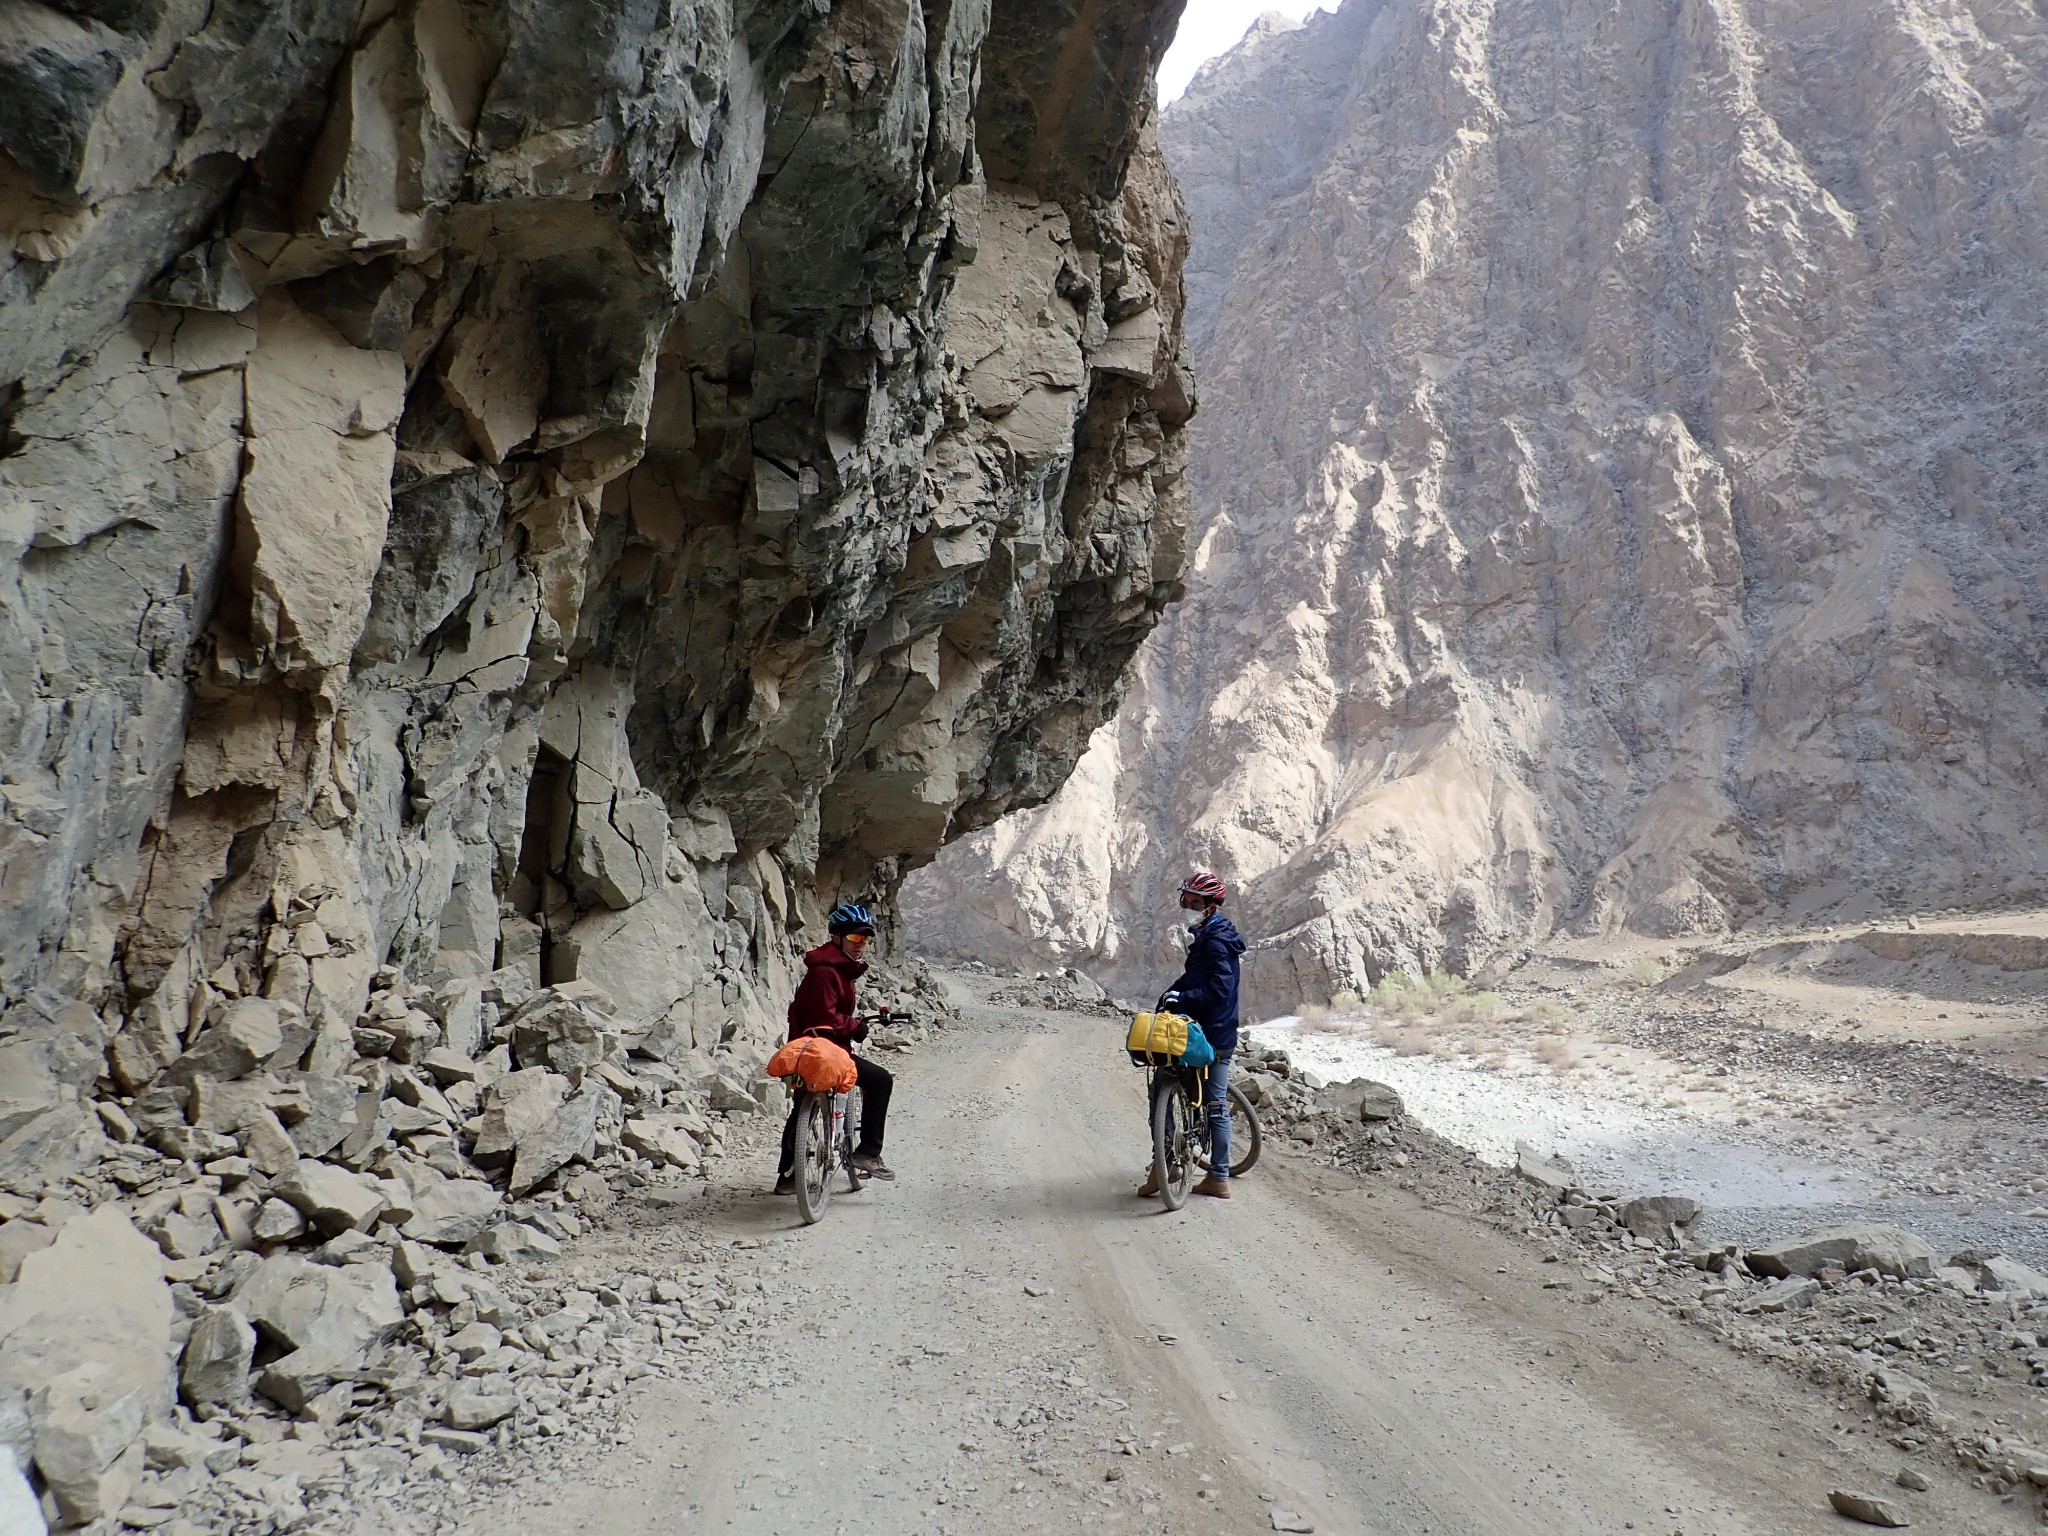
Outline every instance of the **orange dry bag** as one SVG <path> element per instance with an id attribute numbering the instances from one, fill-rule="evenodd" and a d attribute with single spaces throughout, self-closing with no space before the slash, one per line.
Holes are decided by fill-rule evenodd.
<path id="1" fill-rule="evenodd" d="M 857 1073 L 852 1056 L 835 1043 L 822 1037 L 806 1036 L 788 1042 L 769 1059 L 765 1070 L 769 1077 L 797 1079 L 805 1089 L 815 1092 L 846 1092 L 857 1085 Z"/>

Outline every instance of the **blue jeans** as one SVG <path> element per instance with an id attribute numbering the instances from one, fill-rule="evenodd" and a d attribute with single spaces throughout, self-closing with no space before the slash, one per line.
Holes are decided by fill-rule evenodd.
<path id="1" fill-rule="evenodd" d="M 1210 1149 L 1210 1176 L 1220 1181 L 1228 1181 L 1230 1174 L 1230 1109 L 1227 1095 L 1231 1051 L 1217 1052 L 1214 1062 L 1206 1070 L 1202 1085 L 1202 1105 L 1208 1122 Z"/>

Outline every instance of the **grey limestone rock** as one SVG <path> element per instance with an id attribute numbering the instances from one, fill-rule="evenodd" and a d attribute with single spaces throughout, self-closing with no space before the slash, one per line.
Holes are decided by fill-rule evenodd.
<path id="1" fill-rule="evenodd" d="M 1878 1224 L 1844 1224 L 1815 1230 L 1745 1251 L 1745 1261 L 1754 1272 L 1770 1276 L 1810 1276 L 1825 1268 L 1837 1268 L 1847 1272 L 1870 1269 L 1899 1278 L 1932 1278 L 1936 1260 L 1934 1250 L 1918 1238 L 1895 1227 Z"/>
<path id="2" fill-rule="evenodd" d="M 502 1205 L 496 1187 L 479 1179 L 447 1179 L 429 1170 L 418 1177 L 413 1193 L 413 1211 L 399 1228 L 407 1239 L 434 1245 L 459 1246 L 482 1232 Z"/>
<path id="3" fill-rule="evenodd" d="M 195 1320 L 180 1357 L 179 1378 L 183 1399 L 192 1406 L 236 1406 L 249 1398 L 249 1376 L 256 1340 L 255 1329 L 234 1306 L 221 1305 L 206 1307 Z"/>
<path id="4" fill-rule="evenodd" d="M 523 1195 L 572 1161 L 589 1159 L 595 1152 L 599 1123 L 608 1110 L 616 1114 L 618 1097 L 606 1088 L 594 1084 L 578 1090 L 519 1138 L 509 1185 L 512 1195 Z"/>
<path id="5" fill-rule="evenodd" d="M 1528 1142 L 1518 1141 L 1515 1148 L 1517 1174 L 1526 1181 L 1546 1191 L 1561 1197 L 1580 1185 L 1577 1173 L 1572 1164 L 1561 1156 L 1546 1154 Z"/>
<path id="6" fill-rule="evenodd" d="M 1669 1241 L 1674 1230 L 1691 1226 L 1702 1214 L 1703 1207 L 1697 1199 L 1677 1195 L 1646 1195 L 1631 1198 L 1622 1203 L 1618 1212 L 1620 1223 L 1636 1236 Z"/>
<path id="7" fill-rule="evenodd" d="M 329 1164 L 309 1159 L 296 1163 L 288 1173 L 272 1185 L 272 1195 L 296 1208 L 314 1225 L 326 1232 L 363 1231 L 376 1222 L 388 1204 L 376 1181 Z"/>
<path id="8" fill-rule="evenodd" d="M 533 1264 L 561 1257 L 563 1251 L 559 1243 L 530 1225 L 515 1221 L 493 1226 L 469 1243 L 468 1249 L 498 1263 L 511 1264 Z"/>
<path id="9" fill-rule="evenodd" d="M 338 1374 L 361 1368 L 375 1348 L 391 1337 L 405 1321 L 391 1269 L 382 1264 L 321 1265 L 299 1256 L 280 1254 L 265 1260 L 235 1287 L 231 1300 L 265 1338 L 288 1352 L 261 1370 L 255 1382 L 258 1391 L 289 1410 L 297 1413 Z"/>

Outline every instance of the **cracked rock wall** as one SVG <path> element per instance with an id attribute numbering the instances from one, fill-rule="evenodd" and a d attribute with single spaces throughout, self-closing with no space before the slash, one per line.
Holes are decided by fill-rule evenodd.
<path id="1" fill-rule="evenodd" d="M 1269 18 L 1164 114 L 1163 140 L 1193 215 L 1189 321 L 1206 398 L 1192 453 L 1200 534 L 1185 604 L 1144 648 L 1127 706 L 1056 801 L 949 849 L 908 909 L 939 947 L 1041 963 L 1053 952 L 1143 989 L 1178 953 L 1170 888 L 1189 864 L 1210 863 L 1240 885 L 1254 1006 L 1275 1013 L 1398 968 L 1481 967 L 1558 931 L 1705 935 L 1753 922 L 2038 899 L 2048 884 L 2048 589 L 2040 456 L 2048 356 L 2039 296 L 2048 264 L 2048 170 L 2040 111 L 2048 38 L 2037 6 L 2012 0 L 1887 7 L 1786 0 L 1674 0 L 1620 7 L 1545 0 L 1353 0 L 1299 28 Z"/>
<path id="2" fill-rule="evenodd" d="M 883 899 L 946 839 L 1051 793 L 1113 707 L 1126 660 L 1178 591 L 1185 531 L 1182 428 L 1193 407 L 1181 332 L 1182 213 L 1157 148 L 1150 78 L 1179 11 L 1173 0 L 1101 9 L 1073 0 L 214 0 L 22 0 L 0 12 L 0 995 L 25 1035 L 79 1037 L 123 1093 L 151 1083 L 232 996 L 291 1003 L 316 1033 L 350 1027 L 383 966 L 416 983 L 516 966 L 532 984 L 596 979 L 635 1038 L 670 1056 L 770 1035 L 794 950 L 838 895 Z M 24 1110 L 92 1087 L 63 1050 L 66 1073 L 25 1090 Z"/>

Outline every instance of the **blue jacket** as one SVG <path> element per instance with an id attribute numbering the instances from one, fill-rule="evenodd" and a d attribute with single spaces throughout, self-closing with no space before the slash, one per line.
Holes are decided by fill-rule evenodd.
<path id="1" fill-rule="evenodd" d="M 1198 1023 L 1218 1054 L 1235 1049 L 1239 1027 L 1239 958 L 1247 946 L 1228 918 L 1218 911 L 1191 930 L 1185 970 L 1170 990 L 1179 995 L 1179 1008 Z"/>

